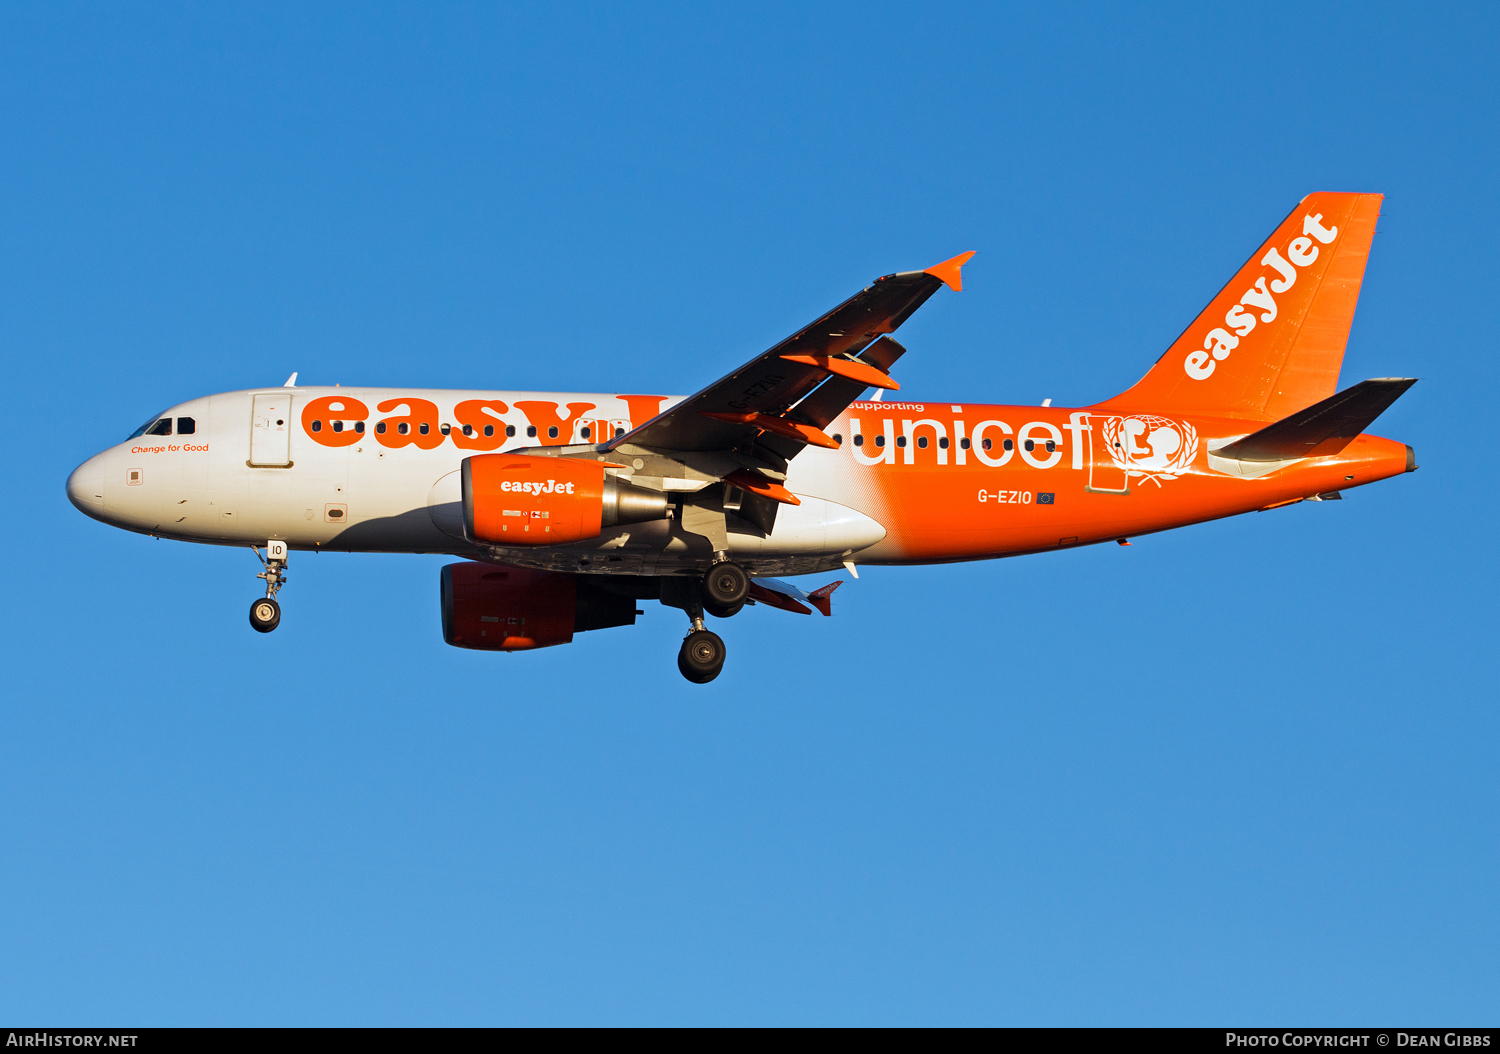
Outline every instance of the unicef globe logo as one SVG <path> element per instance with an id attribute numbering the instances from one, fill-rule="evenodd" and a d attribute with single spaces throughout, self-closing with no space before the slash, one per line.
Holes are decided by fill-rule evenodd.
<path id="1" fill-rule="evenodd" d="M 1102 429 L 1105 445 L 1114 464 L 1126 472 L 1129 478 L 1153 479 L 1160 485 L 1160 479 L 1174 479 L 1189 469 L 1197 453 L 1199 442 L 1196 431 L 1191 424 L 1151 415 L 1105 418 Z"/>

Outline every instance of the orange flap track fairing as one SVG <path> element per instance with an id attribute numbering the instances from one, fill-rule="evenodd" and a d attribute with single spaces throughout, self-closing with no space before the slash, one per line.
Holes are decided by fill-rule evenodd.
<path id="1" fill-rule="evenodd" d="M 786 361 L 815 367 L 829 373 L 873 387 L 888 390 L 899 390 L 900 385 L 882 371 L 865 363 L 853 360 L 826 356 L 804 355 L 782 355 L 781 358 Z"/>
<path id="2" fill-rule="evenodd" d="M 742 469 L 725 476 L 723 481 L 753 494 L 784 504 L 801 505 L 801 500 L 781 485 L 776 483 L 757 473 Z"/>
<path id="3" fill-rule="evenodd" d="M 727 422 L 751 424 L 760 429 L 827 449 L 838 449 L 838 444 L 822 430 L 813 426 L 792 421 L 787 418 L 755 413 L 735 413 L 701 412 L 702 416 Z"/>

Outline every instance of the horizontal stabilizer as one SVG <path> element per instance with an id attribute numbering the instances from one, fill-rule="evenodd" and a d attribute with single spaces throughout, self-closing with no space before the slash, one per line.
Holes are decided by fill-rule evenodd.
<path id="1" fill-rule="evenodd" d="M 1337 454 L 1416 382 L 1416 378 L 1378 378 L 1363 381 L 1215 451 L 1218 456 L 1245 461 L 1274 461 Z"/>

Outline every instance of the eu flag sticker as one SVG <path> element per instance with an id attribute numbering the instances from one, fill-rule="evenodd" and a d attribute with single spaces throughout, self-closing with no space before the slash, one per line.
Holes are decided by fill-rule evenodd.
<path id="1" fill-rule="evenodd" d="M 1054 504 L 1055 493 L 1045 493 L 1039 492 L 1037 495 L 1037 500 L 1038 504 Z"/>

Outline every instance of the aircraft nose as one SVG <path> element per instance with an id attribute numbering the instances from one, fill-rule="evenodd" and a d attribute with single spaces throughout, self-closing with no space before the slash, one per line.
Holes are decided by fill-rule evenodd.
<path id="1" fill-rule="evenodd" d="M 71 473 L 67 480 L 66 489 L 69 500 L 81 511 L 96 518 L 104 512 L 104 482 L 105 476 L 100 457 L 96 456 L 83 463 Z"/>

